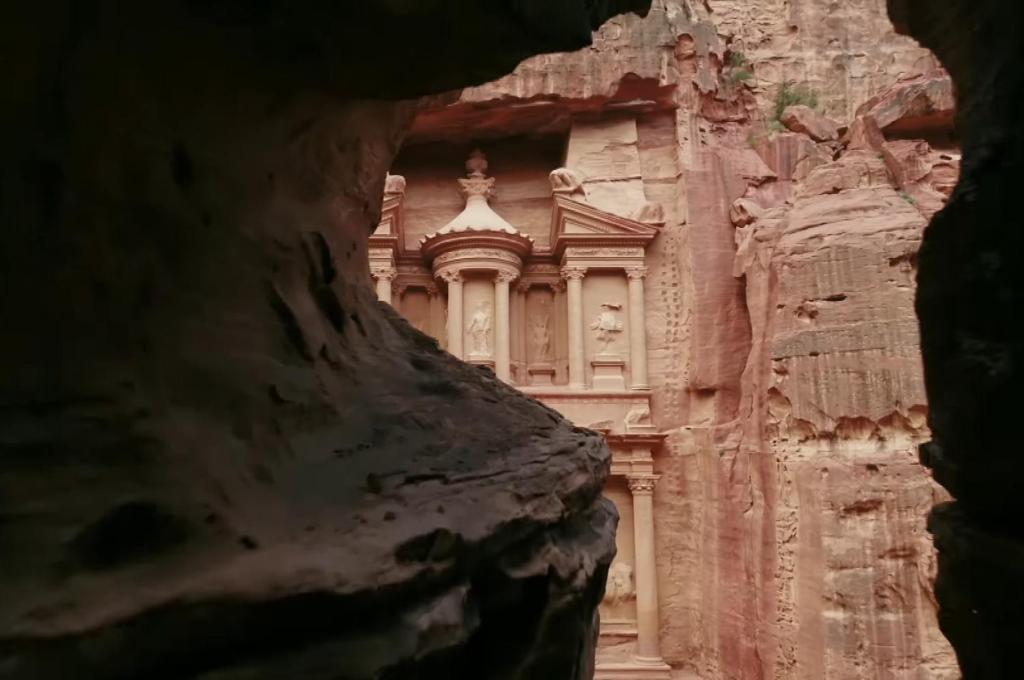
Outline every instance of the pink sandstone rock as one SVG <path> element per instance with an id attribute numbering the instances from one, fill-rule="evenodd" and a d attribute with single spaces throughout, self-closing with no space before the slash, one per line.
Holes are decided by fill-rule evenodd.
<path id="1" fill-rule="evenodd" d="M 794 0 L 780 22 L 775 0 L 713 0 L 705 4 L 671 0 L 643 20 L 626 18 L 599 31 L 592 50 L 530 59 L 508 78 L 464 92 L 459 103 L 421 116 L 414 124 L 414 145 L 404 150 L 407 230 L 452 219 L 462 206 L 446 186 L 479 133 L 501 186 L 493 208 L 545 250 L 552 201 L 548 173 L 565 165 L 574 175 L 556 184 L 596 208 L 635 218 L 648 200 L 663 205 L 665 224 L 646 252 L 645 323 L 651 387 L 650 422 L 667 439 L 653 454 L 659 478 L 654 493 L 661 654 L 676 678 L 920 678 L 952 680 L 956 663 L 937 626 L 931 591 L 935 557 L 923 524 L 928 507 L 940 496 L 914 457 L 914 445 L 927 435 L 913 304 L 915 253 L 928 210 L 956 173 L 957 153 L 935 144 L 902 146 L 884 135 L 873 115 L 852 116 L 861 103 L 895 83 L 899 73 L 930 71 L 936 62 L 919 45 L 894 35 L 880 6 L 833 8 L 823 0 Z M 807 75 L 831 117 L 852 123 L 841 141 L 815 142 L 806 132 L 765 135 L 758 124 L 779 81 Z M 598 678 L 616 678 L 607 661 L 629 661 L 631 638 L 607 634 L 625 624 L 605 619 Z M 748 55 L 756 76 L 750 86 L 727 81 L 722 68 L 726 44 Z M 613 437 L 616 424 L 591 404 L 578 404 L 580 425 L 598 424 Z M 557 365 L 552 389 L 566 383 L 564 364 Z M 629 534 L 620 533 L 620 554 L 631 551 Z M 615 598 L 629 590 L 616 582 Z M 608 494 L 629 493 L 612 485 Z"/>
<path id="2" fill-rule="evenodd" d="M 869 116 L 859 116 L 852 123 L 843 138 L 846 148 L 852 150 L 880 150 L 886 140 L 883 134 L 874 118 Z"/>
<path id="3" fill-rule="evenodd" d="M 805 134 L 818 142 L 829 141 L 838 139 L 838 133 L 839 125 L 834 121 L 820 114 L 810 107 L 805 105 L 793 105 L 786 108 L 781 115 L 781 122 L 791 131 Z"/>
<path id="4" fill-rule="evenodd" d="M 901 81 L 863 103 L 856 111 L 856 117 L 871 117 L 886 135 L 904 136 L 925 133 L 930 130 L 952 128 L 954 100 L 951 80 L 948 75 L 940 69 Z"/>

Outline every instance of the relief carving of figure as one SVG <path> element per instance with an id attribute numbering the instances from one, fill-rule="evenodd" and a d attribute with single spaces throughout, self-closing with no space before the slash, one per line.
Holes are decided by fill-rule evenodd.
<path id="1" fill-rule="evenodd" d="M 617 310 L 621 309 L 621 304 L 615 303 L 601 303 L 602 310 L 591 324 L 590 329 L 596 331 L 596 338 L 600 347 L 600 353 L 608 353 L 615 342 L 618 334 L 623 331 L 623 322 L 618 318 Z"/>
<path id="2" fill-rule="evenodd" d="M 633 570 L 629 564 L 616 560 L 609 569 L 603 603 L 612 606 L 631 599 L 636 596 L 633 581 Z"/>
<path id="3" fill-rule="evenodd" d="M 651 413 L 648 406 L 636 406 L 629 411 L 624 420 L 628 430 L 632 426 L 645 426 L 651 424 Z"/>
<path id="4" fill-rule="evenodd" d="M 470 354 L 481 356 L 486 356 L 490 355 L 489 340 L 491 324 L 490 304 L 485 301 L 479 301 L 466 329 L 471 341 Z"/>
<path id="5" fill-rule="evenodd" d="M 531 347 L 534 359 L 541 362 L 550 360 L 551 356 L 551 340 L 549 328 L 549 318 L 547 314 L 534 314 L 531 319 Z"/>

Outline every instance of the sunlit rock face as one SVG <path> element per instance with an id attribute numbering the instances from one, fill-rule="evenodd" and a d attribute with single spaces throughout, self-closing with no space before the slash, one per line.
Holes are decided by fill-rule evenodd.
<path id="1" fill-rule="evenodd" d="M 961 167 L 949 78 L 928 50 L 894 31 L 881 1 L 849 3 L 840 8 L 818 0 L 789 3 L 672 0 L 657 3 L 647 18 L 621 17 L 604 26 L 586 51 L 530 58 L 507 77 L 464 91 L 458 101 L 421 112 L 392 170 L 406 178 L 393 305 L 444 339 L 444 284 L 434 280 L 416 241 L 456 217 L 464 204 L 453 183 L 468 152 L 480 145 L 498 186 L 490 206 L 535 244 L 518 272 L 525 314 L 512 310 L 512 383 L 581 423 L 605 431 L 614 456 L 607 494 L 623 512 L 598 653 L 598 677 L 805 678 L 956 679 L 956 659 L 938 627 L 934 589 L 936 554 L 925 524 L 929 510 L 949 497 L 918 461 L 917 447 L 932 436 L 914 305 L 917 254 L 927 222 L 948 200 Z M 644 252 L 643 310 L 650 393 L 595 395 L 596 371 L 572 397 L 569 281 L 581 274 L 583 301 L 606 294 L 603 270 L 561 272 L 573 257 L 555 258 L 558 233 L 552 224 L 562 189 L 603 213 L 634 219 L 653 203 L 660 206 L 659 231 Z M 650 404 L 649 424 L 663 440 L 652 449 L 659 652 L 670 672 L 642 657 L 642 562 L 630 468 L 628 416 L 604 404 L 620 396 Z M 521 355 L 516 353 L 517 332 L 543 302 L 551 307 L 553 368 L 541 386 L 531 373 L 528 325 Z M 777 91 L 784 81 L 813 89 L 818 103 L 785 107 L 771 124 Z M 542 278 L 553 291 L 531 297 Z"/>
<path id="2" fill-rule="evenodd" d="M 392 101 L 496 78 L 530 53 L 582 47 L 605 18 L 644 3 L 586 2 L 451 3 L 169 2 L 52 4 L 0 11 L 5 68 L 0 110 L 5 152 L 0 171 L 0 290 L 0 678 L 589 678 L 592 668 L 596 609 L 613 552 L 614 510 L 600 495 L 610 456 L 601 439 L 447 354 L 376 300 L 369 282 L 366 238 L 378 221 L 385 172 L 420 102 Z"/>

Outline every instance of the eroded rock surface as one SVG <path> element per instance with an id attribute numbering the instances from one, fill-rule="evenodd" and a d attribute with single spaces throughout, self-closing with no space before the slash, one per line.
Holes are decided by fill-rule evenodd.
<path id="1" fill-rule="evenodd" d="M 604 18 L 642 2 L 488 3 L 410 2 L 310 3 L 64 3 L 2 10 L 0 39 L 7 54 L 2 112 L 0 299 L 0 678 L 482 678 L 590 678 L 597 608 L 613 549 L 614 511 L 599 495 L 610 460 L 601 439 L 450 357 L 374 298 L 367 273 L 366 237 L 377 222 L 386 168 L 420 103 L 359 100 L 351 97 L 409 97 L 495 78 L 530 53 L 581 47 Z"/>

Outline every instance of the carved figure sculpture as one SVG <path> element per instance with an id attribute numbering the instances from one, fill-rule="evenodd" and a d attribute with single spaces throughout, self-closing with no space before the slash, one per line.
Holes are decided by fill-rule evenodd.
<path id="1" fill-rule="evenodd" d="M 573 170 L 566 168 L 559 168 L 552 171 L 549 175 L 549 179 L 553 193 L 569 195 L 581 199 L 585 198 L 585 192 L 580 177 Z"/>
<path id="2" fill-rule="evenodd" d="M 490 355 L 489 340 L 491 325 L 490 305 L 485 301 L 481 301 L 477 303 L 475 311 L 471 318 L 466 330 L 471 340 L 470 354 L 481 356 L 486 356 Z"/>
<path id="3" fill-rule="evenodd" d="M 616 560 L 609 569 L 605 594 L 603 602 L 609 605 L 614 605 L 626 601 L 635 597 L 635 589 L 633 583 L 633 570 L 629 564 Z"/>
<path id="4" fill-rule="evenodd" d="M 627 429 L 631 426 L 646 426 L 651 424 L 651 413 L 648 406 L 642 405 L 633 408 L 628 412 L 624 419 Z"/>
<path id="5" fill-rule="evenodd" d="M 601 303 L 602 310 L 591 324 L 590 329 L 596 331 L 596 338 L 600 346 L 601 353 L 608 353 L 617 338 L 617 334 L 622 332 L 623 324 L 615 311 L 621 309 L 621 304 L 615 303 Z"/>
<path id="6" fill-rule="evenodd" d="M 549 328 L 549 318 L 547 314 L 538 313 L 533 315 L 531 319 L 531 347 L 534 359 L 541 362 L 549 360 L 551 353 L 551 340 Z"/>

